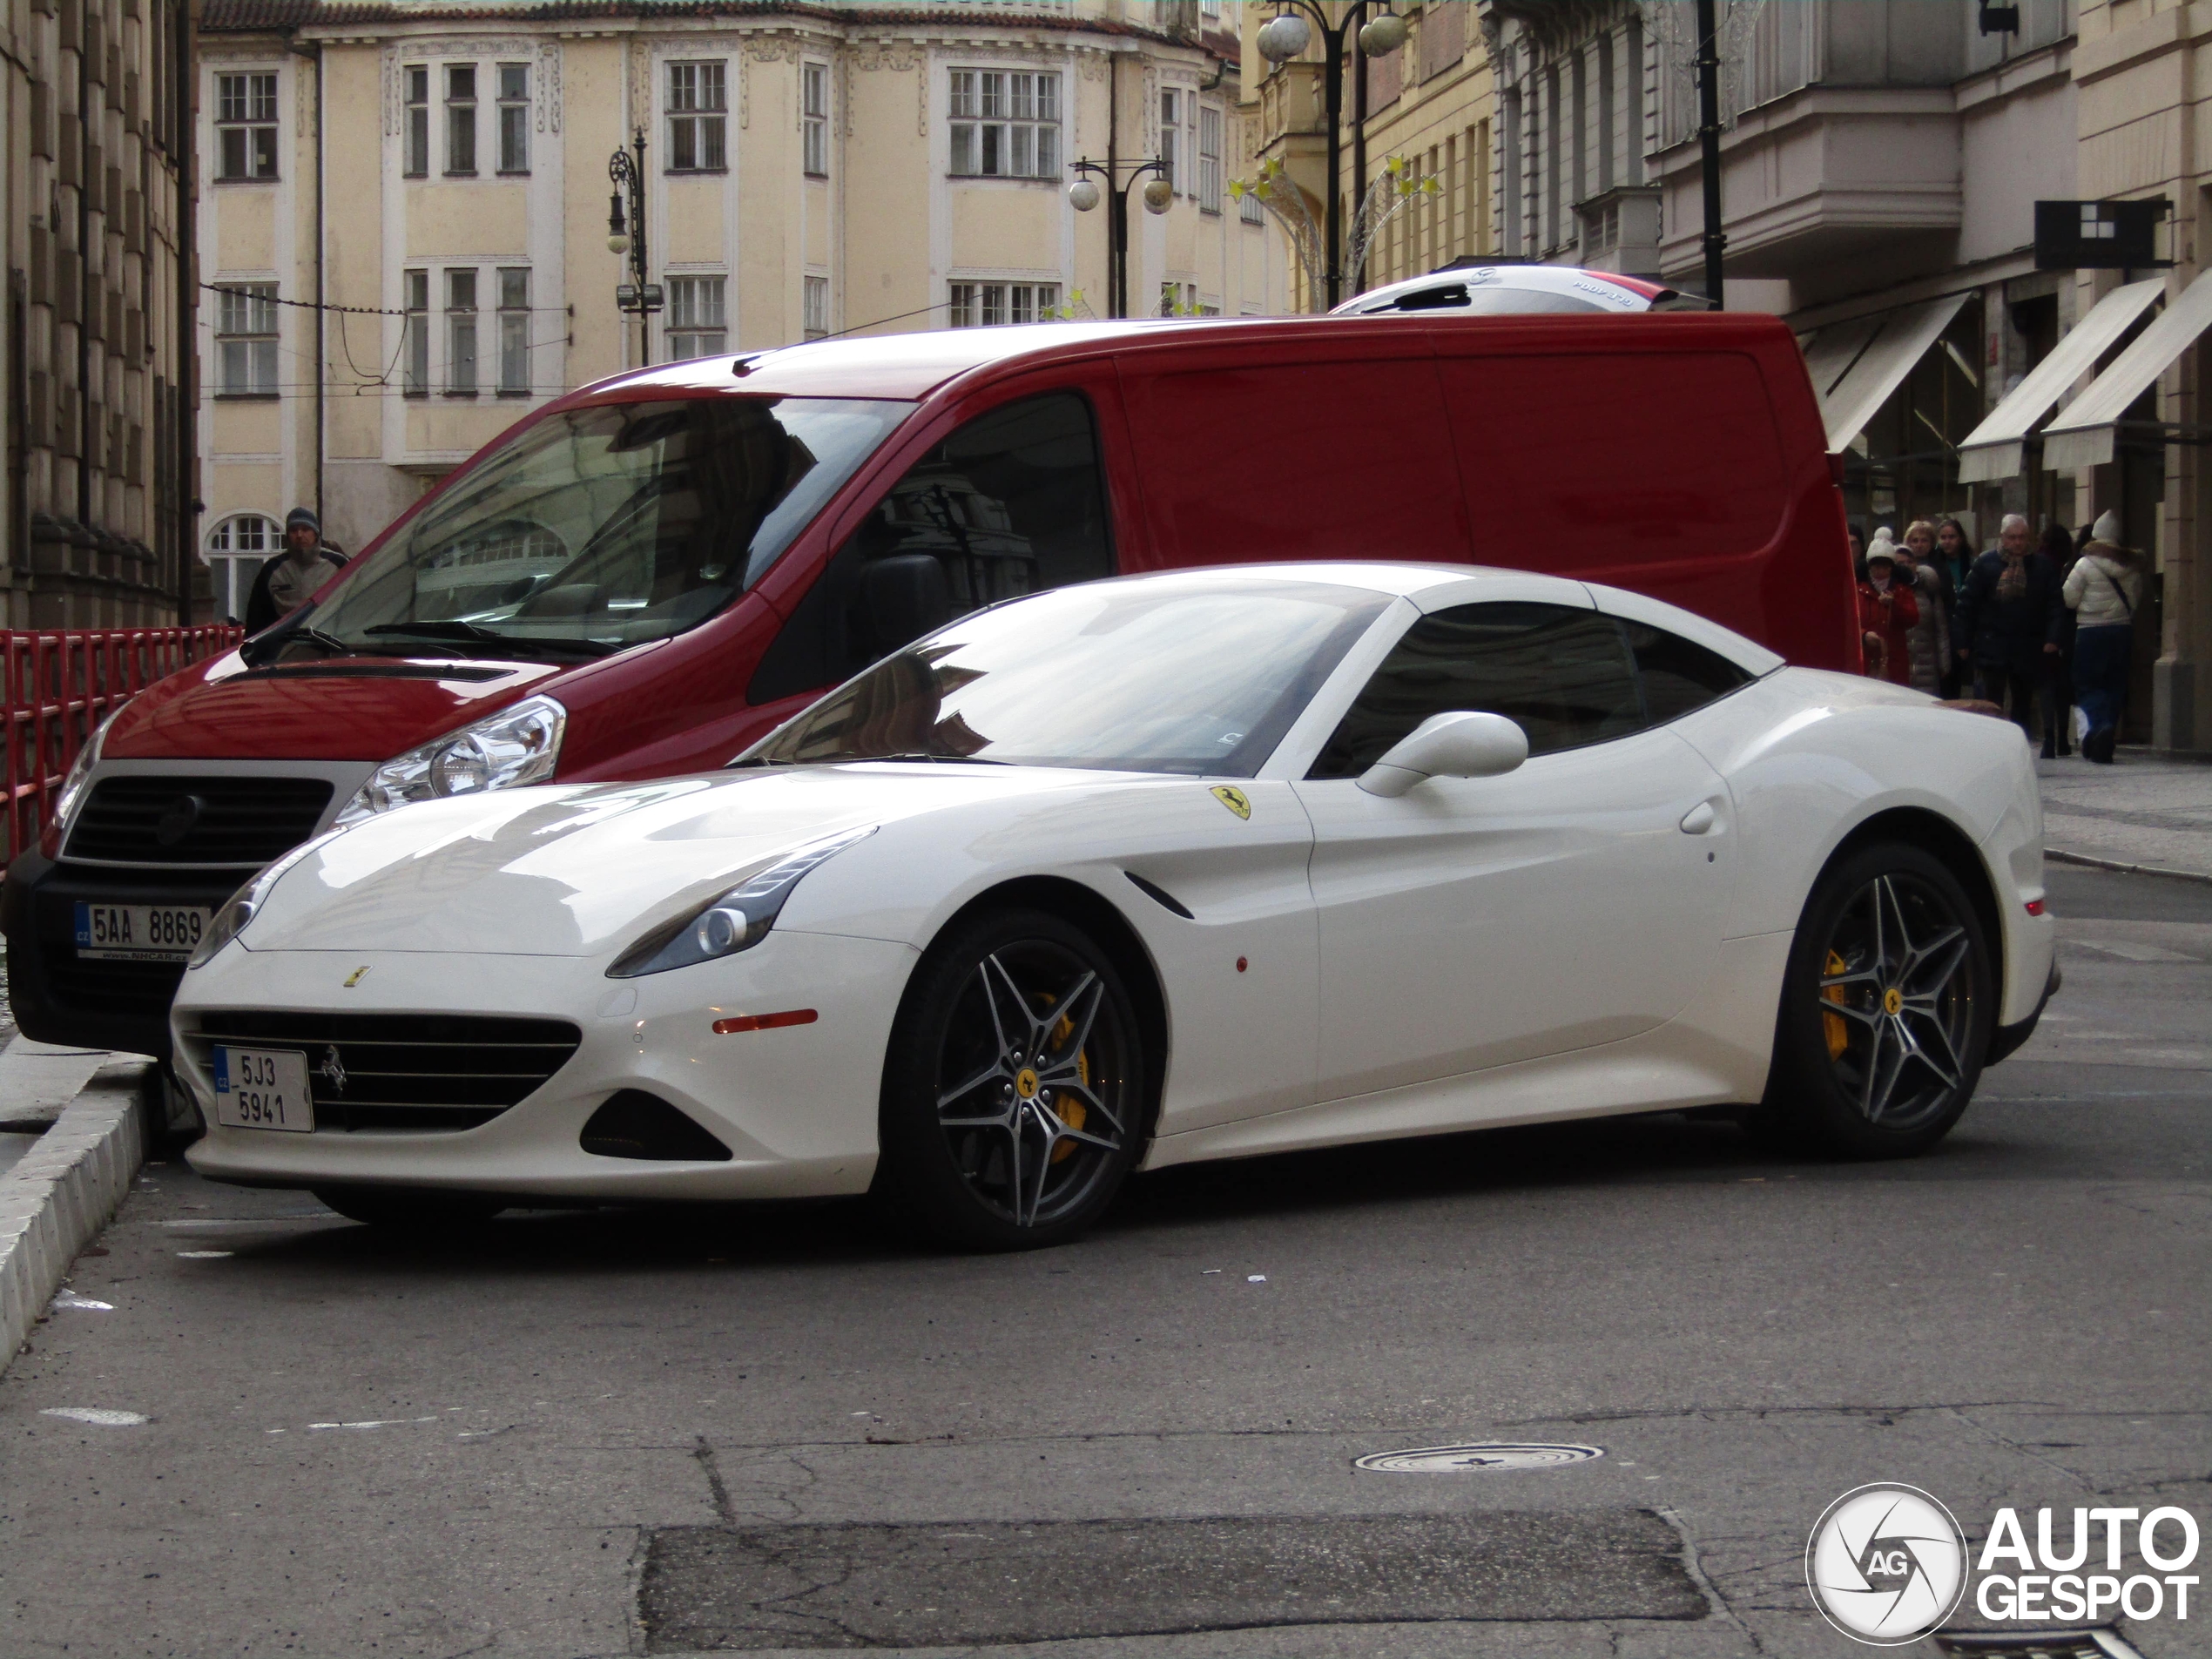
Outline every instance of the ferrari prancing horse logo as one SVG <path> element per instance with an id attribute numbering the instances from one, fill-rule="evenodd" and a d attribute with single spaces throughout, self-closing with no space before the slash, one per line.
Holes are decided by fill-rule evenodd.
<path id="1" fill-rule="evenodd" d="M 1217 786 L 1212 787 L 1211 792 L 1225 806 L 1241 819 L 1250 820 L 1251 810 L 1249 799 L 1239 789 L 1230 786 Z"/>

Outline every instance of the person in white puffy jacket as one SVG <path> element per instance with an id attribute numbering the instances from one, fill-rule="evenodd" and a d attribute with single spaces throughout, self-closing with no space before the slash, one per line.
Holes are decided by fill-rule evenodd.
<path id="1" fill-rule="evenodd" d="M 2141 553 L 2118 544 L 2121 529 L 2117 514 L 2108 509 L 2094 522 L 2089 540 L 2061 589 L 2064 603 L 2075 612 L 2077 625 L 2074 672 L 2077 699 L 2088 725 L 2080 748 L 2086 759 L 2110 765 L 2126 701 L 2132 662 L 2134 614 L 2143 595 L 2144 581 Z"/>

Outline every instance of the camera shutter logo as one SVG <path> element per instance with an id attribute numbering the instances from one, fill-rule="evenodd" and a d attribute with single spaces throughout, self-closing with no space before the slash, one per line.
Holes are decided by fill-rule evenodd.
<path id="1" fill-rule="evenodd" d="M 1941 1503 L 1917 1487 L 1878 1482 L 1855 1489 L 1831 1503 L 1812 1529 L 1806 1556 L 1807 1583 L 1814 1602 L 1832 1624 L 1852 1639 L 1875 1646 L 1900 1646 L 1918 1641 L 1944 1623 L 1956 1608 L 1966 1588 L 1969 1552 L 1956 1521 Z"/>

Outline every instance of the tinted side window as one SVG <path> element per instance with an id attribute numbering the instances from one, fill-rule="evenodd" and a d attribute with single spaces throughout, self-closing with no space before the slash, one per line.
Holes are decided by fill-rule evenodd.
<path id="1" fill-rule="evenodd" d="M 1626 736 L 1644 725 L 1636 682 L 1617 621 L 1592 611 L 1540 604 L 1514 603 L 1460 606 L 1420 619 L 1401 638 L 1341 721 L 1308 775 L 1316 779 L 1355 778 L 1431 715 L 1454 711 L 1494 711 L 1516 721 L 1527 734 L 1533 756 Z"/>
<path id="2" fill-rule="evenodd" d="M 1667 723 L 1749 682 L 1753 677 L 1739 665 L 1710 650 L 1647 624 L 1622 623 L 1641 678 L 1649 722 L 1654 725 Z"/>
<path id="3" fill-rule="evenodd" d="M 823 571 L 765 656 L 748 694 L 755 705 L 841 682 L 935 626 L 997 600 L 1113 575 L 1113 544 L 1092 411 L 1081 395 L 1061 391 L 1010 403 L 969 421 L 929 451 L 886 493 Z"/>

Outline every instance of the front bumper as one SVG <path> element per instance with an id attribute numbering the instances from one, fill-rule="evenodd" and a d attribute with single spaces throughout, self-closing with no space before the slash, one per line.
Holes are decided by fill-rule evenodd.
<path id="1" fill-rule="evenodd" d="M 191 975 L 176 1000 L 176 1068 L 207 1120 L 207 1133 L 185 1155 L 197 1171 L 217 1180 L 260 1186 L 388 1185 L 563 1198 L 709 1200 L 823 1196 L 865 1191 L 874 1172 L 880 1080 L 891 1023 L 916 957 L 910 947 L 879 941 L 780 932 L 737 956 L 634 981 L 607 980 L 597 962 L 578 958 L 421 953 L 251 952 L 233 944 Z M 499 1015 L 569 1019 L 583 1032 L 577 1053 L 532 1094 L 477 1128 L 449 1131 L 321 1129 L 303 1134 L 219 1125 L 199 1017 L 216 1010 Z M 732 1150 L 730 1162 L 648 1161 L 587 1153 L 578 1143 L 583 1126 L 611 1094 L 647 1090 L 692 1118 Z M 805 1008 L 818 1011 L 814 1023 L 725 1035 L 712 1033 L 717 1018 Z"/>
<path id="2" fill-rule="evenodd" d="M 33 849 L 14 860 L 0 888 L 0 929 L 7 939 L 9 1001 L 22 1033 L 38 1042 L 142 1054 L 165 1060 L 170 1053 L 169 1006 L 183 973 L 182 965 L 79 959 L 75 944 L 75 904 L 80 900 L 114 903 L 176 903 L 214 908 L 226 902 L 249 872 L 200 873 L 123 870 L 56 862 Z"/>

